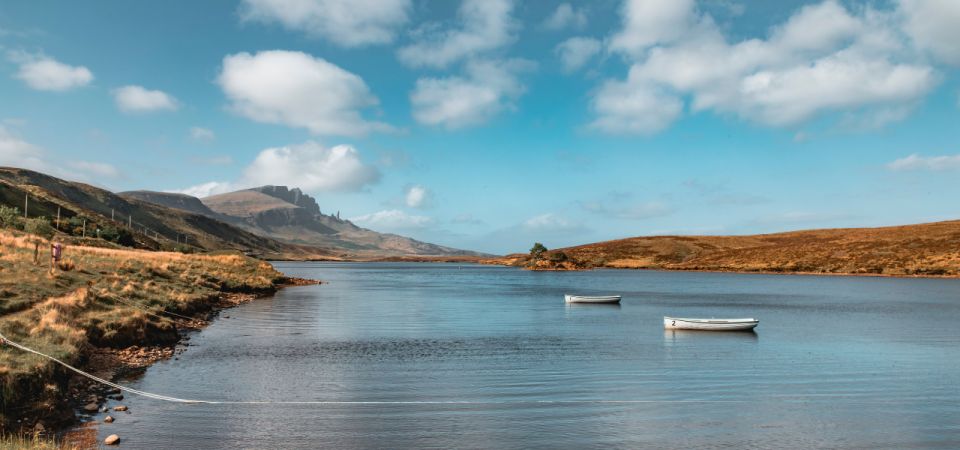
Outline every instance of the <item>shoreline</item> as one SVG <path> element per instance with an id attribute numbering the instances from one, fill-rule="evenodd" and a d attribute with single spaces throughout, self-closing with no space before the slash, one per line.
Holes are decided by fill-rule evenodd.
<path id="1" fill-rule="evenodd" d="M 214 297 L 194 304 L 190 316 L 164 310 L 159 312 L 172 321 L 174 339 L 170 340 L 171 330 L 147 329 L 140 344 L 123 347 L 97 346 L 91 343 L 83 347 L 76 357 L 79 362 L 75 367 L 101 378 L 115 382 L 139 376 L 158 361 L 175 358 L 187 349 L 191 334 L 201 331 L 213 322 L 222 312 L 252 301 L 273 296 L 278 290 L 290 287 L 323 284 L 323 281 L 284 276 L 277 279 L 271 287 L 239 286 L 225 287 Z M 68 448 L 85 448 L 100 445 L 95 436 L 80 436 L 75 433 L 96 428 L 82 427 L 85 423 L 93 423 L 93 417 L 108 410 L 103 406 L 109 401 L 123 401 L 124 395 L 120 390 L 103 385 L 51 362 L 51 367 L 41 384 L 62 386 L 63 392 L 53 400 L 48 401 L 47 408 L 23 411 L 21 416 L 12 418 L 6 432 L 14 436 L 58 437 Z"/>
<path id="2" fill-rule="evenodd" d="M 191 334 L 201 331 L 211 324 L 223 311 L 260 299 L 271 297 L 280 289 L 291 287 L 323 284 L 323 281 L 292 277 L 285 277 L 273 289 L 248 292 L 225 291 L 218 294 L 217 301 L 206 305 L 210 308 L 199 313 L 202 317 L 196 317 L 189 321 L 182 319 L 175 321 L 176 342 L 150 344 L 150 335 L 146 345 L 135 345 L 123 348 L 92 347 L 84 352 L 82 356 L 86 362 L 78 368 L 91 373 L 100 373 L 109 372 L 109 376 L 100 376 L 115 383 L 119 379 L 138 375 L 158 361 L 174 358 L 185 351 Z M 101 385 L 78 374 L 74 374 L 68 382 L 72 388 L 66 399 L 74 410 L 74 422 L 63 427 L 64 430 L 83 422 L 84 416 L 93 417 L 83 412 L 98 414 L 106 400 L 123 400 L 123 394 L 116 389 Z M 84 410 L 91 404 L 96 404 L 97 411 Z M 96 396 L 96 401 L 91 401 L 91 395 Z"/>
<path id="3" fill-rule="evenodd" d="M 189 321 L 182 319 L 176 322 L 177 341 L 170 343 L 150 344 L 123 348 L 91 347 L 82 356 L 86 362 L 80 369 L 116 383 L 142 376 L 149 367 L 162 360 L 174 359 L 187 350 L 192 334 L 200 332 L 212 323 L 222 312 L 253 301 L 273 296 L 278 290 L 291 287 L 323 284 L 323 281 L 294 277 L 285 277 L 276 284 L 274 289 L 249 292 L 221 292 L 217 298 L 201 316 Z M 66 403 L 73 413 L 73 420 L 59 425 L 51 430 L 39 429 L 41 433 L 54 436 L 67 448 L 80 448 L 99 447 L 100 443 L 97 437 L 97 431 L 100 424 L 96 417 L 112 410 L 105 406 L 109 401 L 122 402 L 126 395 L 118 389 L 105 386 L 74 373 L 68 381 L 69 391 L 66 396 Z M 33 429 L 33 434 L 39 430 Z"/>
<path id="4" fill-rule="evenodd" d="M 763 275 L 823 276 L 842 277 L 904 278 L 935 279 L 960 279 L 960 275 L 902 274 L 870 273 L 832 272 L 786 271 L 764 270 L 709 269 L 697 268 L 633 267 L 599 266 L 585 268 L 531 268 L 494 260 L 479 261 L 479 264 L 509 267 L 535 272 L 575 272 L 595 270 L 600 269 L 634 271 L 680 272 L 717 273 L 728 274 Z"/>

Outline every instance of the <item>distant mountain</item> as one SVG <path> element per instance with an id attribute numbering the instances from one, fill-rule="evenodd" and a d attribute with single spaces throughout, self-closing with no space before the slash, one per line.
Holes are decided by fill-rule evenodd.
<path id="1" fill-rule="evenodd" d="M 960 220 L 933 223 L 873 228 L 821 229 L 746 236 L 661 236 L 637 237 L 550 250 L 536 263 L 526 254 L 509 255 L 503 259 L 490 261 L 545 270 L 590 267 L 751 272 L 851 274 L 946 276 L 960 276 Z"/>
<path id="2" fill-rule="evenodd" d="M 198 199 L 182 195 L 144 191 L 124 192 L 122 196 L 197 213 L 229 223 L 252 233 L 296 245 L 319 247 L 338 254 L 344 258 L 380 258 L 390 256 L 484 256 L 478 253 L 423 242 L 395 234 L 380 233 L 357 226 L 351 222 L 330 214 L 324 214 L 314 198 L 296 188 L 290 189 L 284 186 L 263 186 Z"/>
<path id="3" fill-rule="evenodd" d="M 24 194 L 29 194 L 29 213 L 30 217 L 43 216 L 53 219 L 59 213 L 62 223 L 67 223 L 71 217 L 85 216 L 91 224 L 88 236 L 94 236 L 94 224 L 100 228 L 110 226 L 131 232 L 134 246 L 153 249 L 170 248 L 178 244 L 205 250 L 235 249 L 266 258 L 327 258 L 333 256 L 319 249 L 293 245 L 251 233 L 238 227 L 217 219 L 216 215 L 193 197 L 181 196 L 174 198 L 164 195 L 165 200 L 172 202 L 174 206 L 141 200 L 132 195 L 123 196 L 83 183 L 67 181 L 27 169 L 0 167 L 0 203 L 24 209 Z"/>

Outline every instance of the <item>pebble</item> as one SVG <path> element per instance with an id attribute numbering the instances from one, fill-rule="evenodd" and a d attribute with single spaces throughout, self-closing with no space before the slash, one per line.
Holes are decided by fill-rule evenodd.
<path id="1" fill-rule="evenodd" d="M 127 411 L 128 409 L 128 407 L 123 405 L 121 405 L 113 408 L 114 411 Z"/>
<path id="2" fill-rule="evenodd" d="M 116 445 L 119 443 L 120 439 L 119 435 L 113 434 L 104 439 L 104 444 L 107 445 Z"/>
<path id="3" fill-rule="evenodd" d="M 114 422 L 115 419 L 111 416 L 109 415 L 105 417 L 104 420 L 105 423 L 110 423 Z"/>
<path id="4" fill-rule="evenodd" d="M 83 409 L 88 412 L 96 412 L 99 410 L 99 406 L 95 403 L 90 403 L 85 406 L 84 407 Z"/>

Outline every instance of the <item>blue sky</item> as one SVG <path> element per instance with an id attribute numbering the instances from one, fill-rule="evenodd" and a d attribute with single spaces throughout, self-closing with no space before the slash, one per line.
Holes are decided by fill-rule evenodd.
<path id="1" fill-rule="evenodd" d="M 118 2 L 5 2 L 0 9 L 0 164 L 27 167 L 116 190 L 151 189 L 203 195 L 264 184 L 298 186 L 318 198 L 322 210 L 350 218 L 360 225 L 447 245 L 498 253 L 526 250 L 536 240 L 553 247 L 631 236 L 657 234 L 742 234 L 818 227 L 873 226 L 960 218 L 955 198 L 960 192 L 960 3 L 951 0 L 823 1 L 652 0 L 572 2 L 373 0 L 283 0 Z"/>

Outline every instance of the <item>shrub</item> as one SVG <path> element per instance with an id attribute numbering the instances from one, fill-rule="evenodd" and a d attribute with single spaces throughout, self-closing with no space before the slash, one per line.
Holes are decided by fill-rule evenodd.
<path id="1" fill-rule="evenodd" d="M 108 225 L 101 229 L 100 234 L 101 238 L 125 246 L 133 246 L 135 243 L 133 235 L 129 230 L 111 225 Z"/>
<path id="2" fill-rule="evenodd" d="M 551 262 L 557 263 L 564 262 L 568 260 L 568 256 L 563 252 L 559 251 L 556 252 L 551 254 L 548 257 Z"/>
<path id="3" fill-rule="evenodd" d="M 18 208 L 0 205 L 0 227 L 7 228 L 22 229 L 21 215 Z"/>

